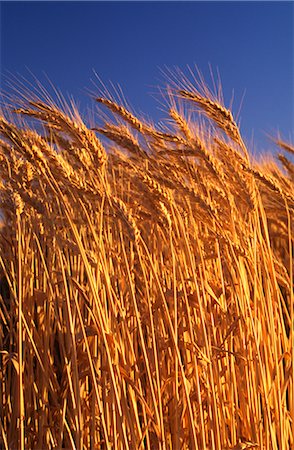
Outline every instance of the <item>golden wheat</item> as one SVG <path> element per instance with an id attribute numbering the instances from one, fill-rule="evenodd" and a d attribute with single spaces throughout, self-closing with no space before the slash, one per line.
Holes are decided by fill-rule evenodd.
<path id="1" fill-rule="evenodd" d="M 250 158 L 233 115 L 221 102 L 197 91 L 178 88 L 168 94 L 169 113 L 177 132 L 162 131 L 142 121 L 110 98 L 97 98 L 98 103 L 114 113 L 114 120 L 89 128 L 75 109 L 62 110 L 50 100 L 30 99 L 14 112 L 23 122 L 2 116 L 0 120 L 0 207 L 3 218 L 0 233 L 0 446 L 4 449 L 103 449 L 216 450 L 250 448 L 266 450 L 288 450 L 294 446 L 293 346 L 294 334 L 293 261 L 293 163 L 284 155 L 278 157 L 285 170 L 273 162 L 257 163 Z M 178 102 L 181 98 L 195 102 L 218 127 L 207 129 L 186 119 Z M 31 127 L 30 117 L 42 124 L 38 133 Z M 291 153 L 293 147 L 278 139 L 278 146 Z"/>

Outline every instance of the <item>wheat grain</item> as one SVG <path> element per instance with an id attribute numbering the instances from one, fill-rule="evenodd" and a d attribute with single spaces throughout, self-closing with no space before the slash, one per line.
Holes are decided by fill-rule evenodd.
<path id="1" fill-rule="evenodd" d="M 1 437 L 4 448 L 99 448 L 123 450 L 136 448 L 143 450 L 253 448 L 288 450 L 293 447 L 293 372 L 291 362 L 293 351 L 293 169 L 289 158 L 278 156 L 287 173 L 274 162 L 258 163 L 249 157 L 232 113 L 210 97 L 207 89 L 203 96 L 192 90 L 168 91 L 169 115 L 174 122 L 175 134 L 145 123 L 111 99 L 101 97 L 96 100 L 114 113 L 116 124 L 109 121 L 89 129 L 76 111 L 57 107 L 52 100 L 28 99 L 16 113 L 24 118 L 23 123 L 0 117 L 0 202 L 2 222 L 0 232 L 0 331 Z M 179 97 L 193 101 L 218 128 L 208 129 L 177 103 Z M 26 117 L 34 118 L 43 124 L 38 133 Z M 99 140 L 94 131 L 103 135 L 103 143 Z"/>

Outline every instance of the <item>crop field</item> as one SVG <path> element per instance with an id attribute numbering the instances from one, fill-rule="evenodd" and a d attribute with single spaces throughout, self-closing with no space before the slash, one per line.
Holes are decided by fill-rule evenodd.
<path id="1" fill-rule="evenodd" d="M 276 155 L 256 161 L 243 140 L 236 120 L 224 104 L 221 95 L 215 97 L 204 84 L 194 85 L 183 79 L 171 83 L 165 92 L 166 122 L 157 124 L 139 119 L 125 103 L 114 98 L 105 90 L 96 95 L 96 118 L 90 126 L 72 102 L 66 105 L 60 94 L 54 101 L 42 88 L 36 93 L 23 90 L 12 108 L 8 99 L 2 107 L 0 118 L 0 207 L 3 218 L 0 235 L 0 449 L 187 450 L 240 450 L 250 448 L 265 450 L 289 450 L 294 447 L 294 394 L 293 377 L 294 331 L 293 270 L 294 146 L 278 138 Z"/>

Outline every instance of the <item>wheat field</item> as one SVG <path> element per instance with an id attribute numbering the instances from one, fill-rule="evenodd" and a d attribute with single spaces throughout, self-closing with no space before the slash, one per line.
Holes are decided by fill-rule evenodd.
<path id="1" fill-rule="evenodd" d="M 207 87 L 182 81 L 170 84 L 165 94 L 167 120 L 165 126 L 142 120 L 105 91 L 96 96 L 97 120 L 93 126 L 86 124 L 73 103 L 65 105 L 61 96 L 54 100 L 43 90 L 19 94 L 16 107 L 4 102 L 0 118 L 0 206 L 3 218 L 0 236 L 0 394 L 0 448 L 7 450 L 16 449 L 219 450 L 255 448 L 266 450 L 290 450 L 294 445 L 294 423 L 293 356 L 294 352 L 293 251 L 294 166 L 292 145 L 277 138 L 277 156 L 255 161 L 243 140 L 237 122 L 220 97 L 213 96 Z"/>

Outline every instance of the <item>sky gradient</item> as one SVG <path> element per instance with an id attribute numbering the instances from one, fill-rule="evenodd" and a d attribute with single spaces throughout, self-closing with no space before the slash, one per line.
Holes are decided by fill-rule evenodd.
<path id="1" fill-rule="evenodd" d="M 66 2 L 0 2 L 1 34 L 1 86 L 6 89 L 7 73 L 18 74 L 30 79 L 29 70 L 46 84 L 44 71 L 56 87 L 80 100 L 82 108 L 88 103 L 86 89 L 93 89 L 90 79 L 94 79 L 93 70 L 97 72 L 104 82 L 119 83 L 136 112 L 144 111 L 156 120 L 164 118 L 161 107 L 152 94 L 156 91 L 155 86 L 163 84 L 164 78 L 159 69 L 179 67 L 187 74 L 187 65 L 192 68 L 196 65 L 210 84 L 209 65 L 220 73 L 227 107 L 234 91 L 234 113 L 238 111 L 241 100 L 244 95 L 241 112 L 241 130 L 248 141 L 254 132 L 255 147 L 260 150 L 273 147 L 268 142 L 265 133 L 276 135 L 278 129 L 285 139 L 294 141 L 294 62 L 294 2 L 73 2 Z"/>

